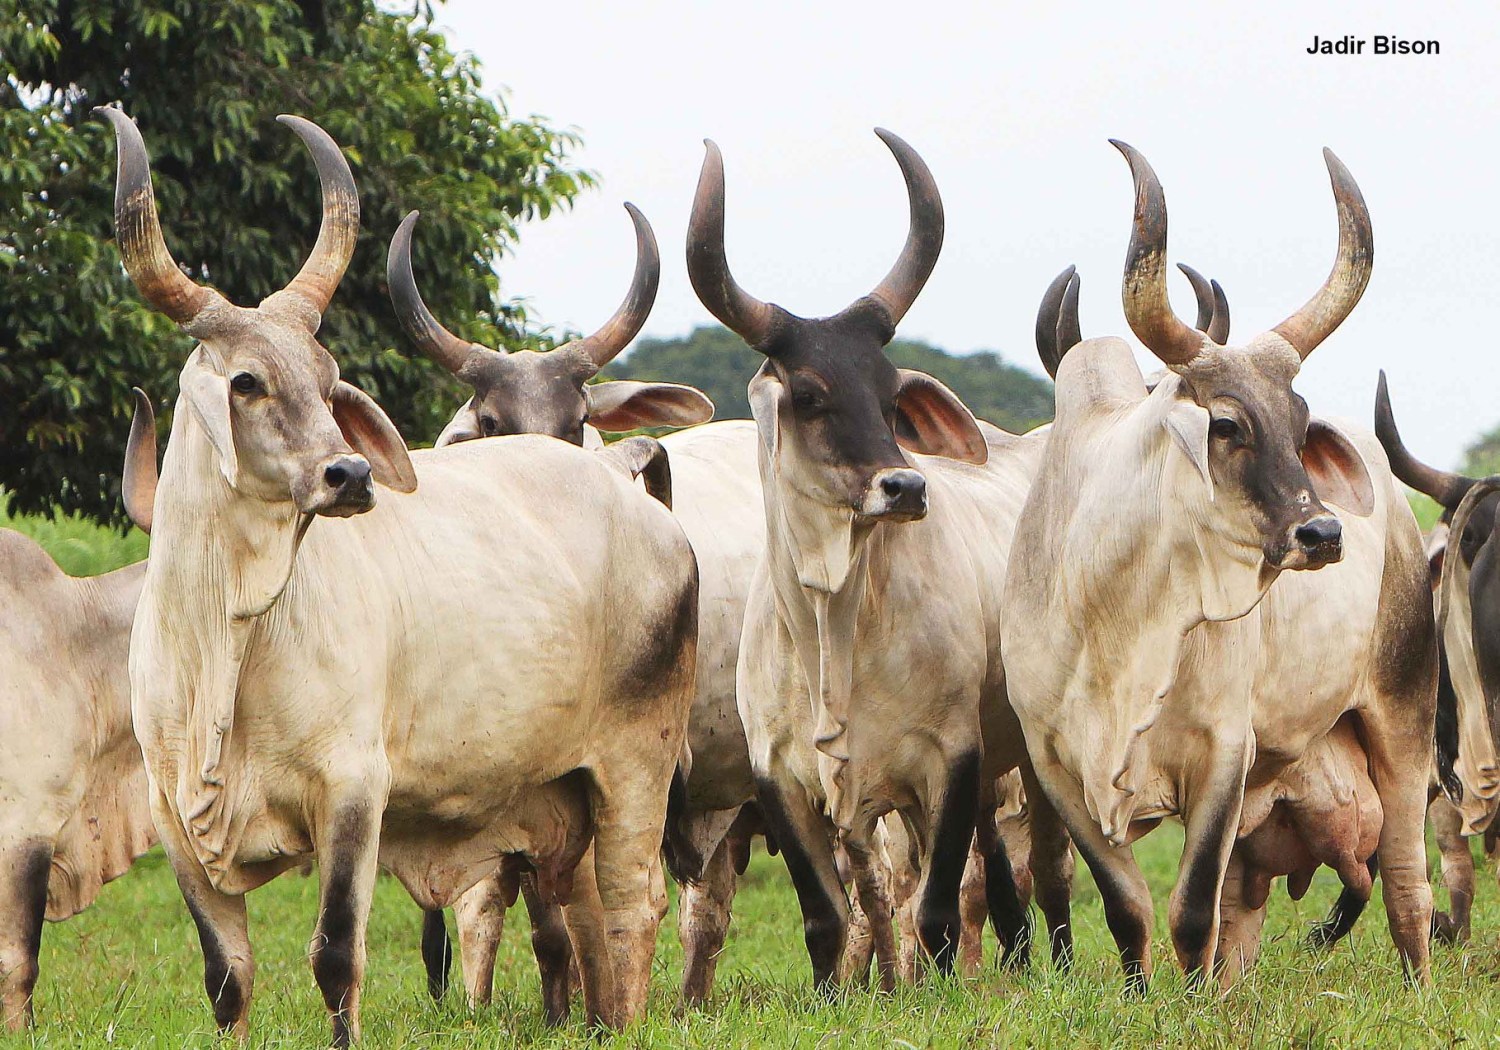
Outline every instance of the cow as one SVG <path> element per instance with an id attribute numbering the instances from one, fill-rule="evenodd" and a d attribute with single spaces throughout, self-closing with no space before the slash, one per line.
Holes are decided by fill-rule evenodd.
<path id="1" fill-rule="evenodd" d="M 1118 338 L 1090 339 L 1070 348 L 1057 370 L 1057 416 L 1015 536 L 1002 611 L 1002 655 L 1037 781 L 1059 811 L 1099 885 L 1130 993 L 1145 993 L 1150 974 L 1151 897 L 1129 845 L 1169 815 L 1182 819 L 1187 835 L 1168 920 L 1178 961 L 1196 984 L 1215 972 L 1228 984 L 1255 958 L 1270 876 L 1290 873 L 1297 894 L 1320 862 L 1368 897 L 1370 852 L 1380 856 L 1393 939 L 1409 976 L 1429 981 L 1428 924 L 1431 908 L 1422 837 L 1436 678 L 1435 632 L 1419 532 L 1373 435 L 1311 416 L 1291 385 L 1302 362 L 1349 314 L 1368 280 L 1374 248 L 1368 214 L 1356 183 L 1335 156 L 1324 151 L 1340 216 L 1339 250 L 1333 272 L 1312 301 L 1244 346 L 1226 347 L 1174 317 L 1166 296 L 1166 199 L 1145 157 L 1116 141 L 1132 172 L 1137 197 L 1122 293 L 1129 327 L 1169 370 L 1149 392 L 1128 345 Z"/>
<path id="2" fill-rule="evenodd" d="M 15 531 L 0 528 L 0 746 L 0 1022 L 11 1031 L 31 1024 L 43 921 L 64 921 L 90 905 L 104 884 L 123 874 L 156 840 L 147 803 L 146 774 L 132 729 L 126 664 L 131 625 L 147 568 L 140 562 L 90 579 L 68 577 L 35 542 Z"/>
<path id="3" fill-rule="evenodd" d="M 1439 608 L 1441 661 L 1435 739 L 1436 762 L 1429 790 L 1429 816 L 1441 858 L 1441 877 L 1449 896 L 1449 911 L 1434 914 L 1433 935 L 1449 943 L 1469 940 L 1476 870 L 1467 837 L 1482 835 L 1487 856 L 1496 854 L 1495 813 L 1500 792 L 1495 695 L 1500 688 L 1500 662 L 1492 651 L 1500 631 L 1500 605 L 1489 595 L 1500 592 L 1491 539 L 1499 498 L 1489 482 L 1429 467 L 1407 449 L 1396 425 L 1384 371 L 1376 388 L 1375 431 L 1399 480 L 1436 501 L 1443 509 L 1427 548 L 1431 584 Z M 1346 891 L 1336 902 L 1328 918 L 1314 929 L 1314 943 L 1326 947 L 1350 931 L 1363 906 Z M 1459 531 L 1454 531 L 1460 511 L 1465 515 Z"/>
<path id="4" fill-rule="evenodd" d="M 882 988 L 894 985 L 898 963 L 888 883 L 877 861 L 876 823 L 887 813 L 900 813 L 920 872 L 916 929 L 925 950 L 943 970 L 952 969 L 959 940 L 959 889 L 970 839 L 994 823 L 981 818 L 980 791 L 1026 757 L 1005 699 L 1005 675 L 995 656 L 1006 534 L 1019 507 L 1041 439 L 1014 436 L 977 421 L 954 394 L 929 375 L 895 368 L 882 351 L 936 263 L 943 236 L 943 208 L 931 171 L 911 147 L 887 130 L 876 131 L 902 168 L 910 204 L 909 235 L 895 266 L 873 291 L 833 317 L 806 319 L 753 297 L 735 282 L 724 255 L 724 168 L 718 147 L 709 141 L 689 223 L 687 258 L 690 280 L 705 308 L 767 359 L 750 383 L 766 528 L 766 548 L 748 594 L 736 690 L 761 810 L 784 855 L 799 898 L 814 984 L 833 987 L 848 933 L 849 905 L 835 862 L 835 839 L 847 851 L 859 900 L 870 921 Z M 1055 875 L 1068 848 L 1061 826 L 1044 804 L 1031 814 L 1038 888 L 1060 955 L 1068 950 L 1067 887 Z M 991 915 L 1012 913 L 994 902 L 1015 899 L 1015 885 L 997 885 L 1006 864 L 991 864 Z"/>
<path id="5" fill-rule="evenodd" d="M 338 1046 L 358 1039 L 367 919 L 377 866 L 391 870 L 422 908 L 444 907 L 509 856 L 536 870 L 545 897 L 564 900 L 591 1021 L 622 1026 L 643 1009 L 659 913 L 651 888 L 668 793 L 691 701 L 696 636 L 696 568 L 686 539 L 664 506 L 635 488 L 627 464 L 544 437 L 518 436 L 412 453 L 375 401 L 345 381 L 315 333 L 353 251 L 360 213 L 353 178 L 338 145 L 314 123 L 281 116 L 314 156 L 324 205 L 317 244 L 292 282 L 251 309 L 185 275 L 168 253 L 157 215 L 145 146 L 132 120 L 108 108 L 117 143 L 116 235 L 126 270 L 147 302 L 194 336 L 152 505 L 153 545 L 131 637 L 129 660 L 133 721 L 145 760 L 152 817 L 200 935 L 208 994 L 219 1028 L 246 1035 L 254 972 L 243 896 L 311 855 L 319 857 L 319 915 L 309 955 Z"/>
<path id="6" fill-rule="evenodd" d="M 637 237 L 637 267 L 629 293 L 616 315 L 592 336 L 551 350 L 505 354 L 457 338 L 434 317 L 421 298 L 411 263 L 416 211 L 405 218 L 388 252 L 388 281 L 396 313 L 419 349 L 475 389 L 439 438 L 439 446 L 491 435 L 525 432 L 545 434 L 584 447 L 601 446 L 600 432 L 664 426 L 693 427 L 661 439 L 670 456 L 674 513 L 694 548 L 700 572 L 698 666 L 680 810 L 672 818 L 672 832 L 680 828 L 684 854 L 706 862 L 700 877 L 683 878 L 679 932 L 685 955 L 683 997 L 689 1004 L 706 1000 L 726 933 L 736 877 L 748 857 L 748 834 L 760 826 L 753 812 L 740 813 L 755 793 L 735 699 L 734 680 L 746 592 L 764 541 L 754 425 L 744 420 L 701 425 L 712 416 L 713 404 L 695 388 L 667 383 L 589 382 L 638 333 L 654 300 L 661 264 L 654 234 L 639 210 L 627 204 Z M 456 905 L 465 983 L 472 1003 L 487 1003 L 506 900 L 514 891 L 498 872 L 472 889 Z M 543 981 L 545 1014 L 554 1022 L 567 1016 L 569 947 L 558 920 L 522 879 Z M 433 991 L 446 985 L 447 939 L 440 915 L 429 913 L 423 943 Z"/>

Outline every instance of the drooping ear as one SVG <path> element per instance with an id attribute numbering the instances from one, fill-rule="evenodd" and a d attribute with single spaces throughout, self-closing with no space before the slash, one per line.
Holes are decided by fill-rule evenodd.
<path id="1" fill-rule="evenodd" d="M 899 385 L 896 401 L 896 435 L 898 443 L 909 450 L 928 455 L 942 456 L 978 465 L 988 462 L 988 446 L 973 414 L 951 390 L 929 375 L 915 370 L 899 369 Z"/>
<path id="2" fill-rule="evenodd" d="M 1213 501 L 1215 497 L 1214 486 L 1209 466 L 1208 449 L 1209 411 L 1201 406 L 1184 398 L 1176 398 L 1163 418 L 1163 424 L 1179 449 L 1186 455 L 1200 475 L 1206 487 L 1209 501 Z"/>
<path id="3" fill-rule="evenodd" d="M 602 449 L 597 453 L 613 466 L 617 467 L 634 479 L 640 477 L 648 494 L 671 510 L 672 504 L 670 465 L 666 448 L 655 439 L 645 436 L 635 436 L 617 442 Z"/>
<path id="4" fill-rule="evenodd" d="M 452 444 L 476 439 L 481 436 L 475 397 L 471 399 L 461 406 L 440 434 L 433 447 L 440 448 Z"/>
<path id="5" fill-rule="evenodd" d="M 699 390 L 685 385 L 628 381 L 612 381 L 585 386 L 584 391 L 591 423 L 600 430 L 618 432 L 644 427 L 683 427 L 708 422 L 715 411 L 712 401 Z"/>
<path id="6" fill-rule="evenodd" d="M 780 403 L 785 391 L 783 383 L 767 363 L 758 371 L 749 384 L 748 395 L 753 417 L 764 448 L 772 461 L 776 461 L 779 453 L 779 413 Z"/>
<path id="7" fill-rule="evenodd" d="M 228 380 L 209 365 L 201 345 L 190 356 L 180 375 L 180 393 L 187 402 L 194 418 L 203 430 L 218 457 L 221 473 L 232 488 L 237 484 L 237 457 L 233 440 L 230 416 Z"/>
<path id="8" fill-rule="evenodd" d="M 127 515 L 143 532 L 150 533 L 153 521 L 154 503 L 158 482 L 154 409 L 148 396 L 138 386 L 132 389 L 135 402 L 135 410 L 129 434 L 122 481 L 122 496 Z"/>
<path id="9" fill-rule="evenodd" d="M 1300 455 L 1305 469 L 1320 500 L 1363 517 L 1371 516 L 1375 507 L 1373 484 L 1363 459 L 1352 443 L 1337 429 L 1325 421 L 1314 418 L 1309 421 L 1307 438 Z"/>
<path id="10" fill-rule="evenodd" d="M 402 493 L 414 492 L 417 486 L 417 478 L 405 444 L 396 428 L 379 406 L 361 390 L 342 380 L 334 388 L 332 403 L 334 417 L 348 443 L 370 462 L 375 480 L 386 487 Z"/>

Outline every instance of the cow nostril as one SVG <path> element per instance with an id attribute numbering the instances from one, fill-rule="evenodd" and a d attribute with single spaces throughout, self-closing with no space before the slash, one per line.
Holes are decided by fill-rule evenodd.
<path id="1" fill-rule="evenodd" d="M 330 487 L 338 488 L 348 480 L 349 472 L 343 465 L 336 464 L 326 467 L 324 474 L 325 481 Z"/>
<path id="2" fill-rule="evenodd" d="M 1314 519 L 1298 526 L 1294 534 L 1296 541 L 1305 547 L 1317 547 L 1337 543 L 1341 537 L 1341 525 L 1337 518 L 1326 517 Z"/>
<path id="3" fill-rule="evenodd" d="M 881 481 L 882 490 L 890 497 L 899 497 L 903 492 L 905 487 L 902 479 L 891 477 L 887 477 Z"/>

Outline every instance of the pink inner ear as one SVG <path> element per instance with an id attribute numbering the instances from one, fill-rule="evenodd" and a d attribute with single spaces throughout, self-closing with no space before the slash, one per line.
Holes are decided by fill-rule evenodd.
<path id="1" fill-rule="evenodd" d="M 896 437 L 901 446 L 923 454 L 942 456 L 976 464 L 986 463 L 988 456 L 988 446 L 973 417 L 951 392 L 929 377 L 907 374 L 897 400 Z"/>
<path id="2" fill-rule="evenodd" d="M 1317 419 L 1309 423 L 1307 440 L 1301 454 L 1302 461 L 1319 499 L 1326 504 L 1331 504 L 1362 517 L 1367 517 L 1374 512 L 1374 495 L 1372 481 L 1363 461 L 1354 448 L 1338 431 Z"/>
<path id="3" fill-rule="evenodd" d="M 335 420 L 345 438 L 354 449 L 369 460 L 377 482 L 395 491 L 411 492 L 416 489 L 417 479 L 404 443 L 392 424 L 371 398 L 341 380 L 335 389 L 332 404 Z"/>

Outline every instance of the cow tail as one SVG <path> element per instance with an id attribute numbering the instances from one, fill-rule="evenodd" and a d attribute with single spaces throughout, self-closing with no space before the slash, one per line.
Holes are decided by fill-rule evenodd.
<path id="1" fill-rule="evenodd" d="M 1451 680 L 1445 649 L 1439 644 L 1439 677 L 1436 707 L 1435 732 L 1435 748 L 1439 782 L 1444 792 L 1455 805 L 1461 802 L 1463 794 L 1462 784 L 1455 770 L 1455 765 L 1459 749 L 1459 724 L 1456 693 Z"/>
<path id="2" fill-rule="evenodd" d="M 695 884 L 701 880 L 705 863 L 701 853 L 687 832 L 683 822 L 687 807 L 687 789 L 685 773 L 680 761 L 674 769 L 668 793 L 666 820 L 661 848 L 664 862 L 671 877 L 680 885 Z"/>

